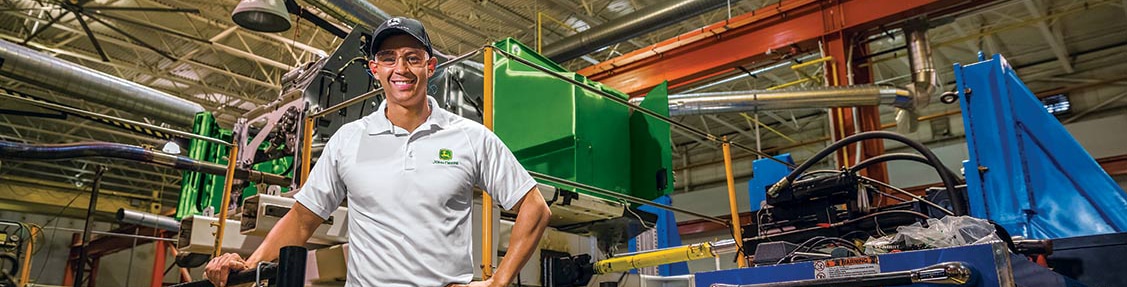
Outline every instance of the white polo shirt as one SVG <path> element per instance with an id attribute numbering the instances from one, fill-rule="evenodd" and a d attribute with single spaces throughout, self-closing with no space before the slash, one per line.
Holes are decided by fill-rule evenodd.
<path id="1" fill-rule="evenodd" d="M 536 183 L 497 136 L 482 125 L 439 108 L 435 100 L 428 97 L 431 113 L 427 120 L 412 133 L 391 124 L 385 115 L 386 101 L 371 115 L 345 125 L 331 137 L 303 187 L 294 198 L 324 219 L 345 199 L 349 201 L 348 218 L 350 245 L 347 263 L 347 286 L 444 286 L 450 283 L 468 283 L 473 279 L 472 234 L 471 209 L 473 205 L 472 187 L 476 185 L 487 191 L 506 209 L 511 209 Z"/>

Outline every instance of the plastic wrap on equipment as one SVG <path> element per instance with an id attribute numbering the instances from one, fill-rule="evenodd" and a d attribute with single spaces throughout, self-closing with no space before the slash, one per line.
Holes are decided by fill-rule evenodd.
<path id="1" fill-rule="evenodd" d="M 866 254 L 881 254 L 890 252 L 894 250 L 909 250 L 950 247 L 984 243 L 1001 240 L 995 233 L 995 227 L 986 220 L 967 216 L 947 216 L 941 219 L 927 219 L 927 228 L 919 223 L 898 227 L 896 234 L 884 236 L 879 238 L 870 238 L 864 245 Z"/>

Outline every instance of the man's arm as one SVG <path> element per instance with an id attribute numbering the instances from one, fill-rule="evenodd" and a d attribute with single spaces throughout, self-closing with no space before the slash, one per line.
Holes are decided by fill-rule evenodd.
<path id="1" fill-rule="evenodd" d="M 324 220 L 298 201 L 293 207 L 275 226 L 268 234 L 263 242 L 245 262 L 238 254 L 229 253 L 211 260 L 205 269 L 205 276 L 216 286 L 223 287 L 226 283 L 229 272 L 253 268 L 261 261 L 272 261 L 277 258 L 281 247 L 305 244 L 316 229 Z"/>
<path id="2" fill-rule="evenodd" d="M 504 258 L 492 278 L 482 283 L 486 286 L 508 286 L 515 276 L 527 262 L 537 247 L 550 218 L 551 213 L 539 190 L 535 186 L 527 192 L 514 208 L 517 213 L 517 217 L 511 232 L 509 247 Z"/>
<path id="3" fill-rule="evenodd" d="M 247 260 L 248 266 L 253 266 L 263 261 L 273 261 L 278 257 L 280 248 L 287 246 L 296 246 L 305 245 L 314 232 L 325 220 L 299 202 L 295 202 L 293 207 L 276 225 L 268 234 L 261 245 Z"/>

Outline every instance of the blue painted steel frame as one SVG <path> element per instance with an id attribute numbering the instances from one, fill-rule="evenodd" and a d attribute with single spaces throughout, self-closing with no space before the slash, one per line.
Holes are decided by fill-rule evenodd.
<path id="1" fill-rule="evenodd" d="M 980 244 L 967 246 L 887 254 L 878 256 L 879 267 L 882 273 L 910 270 L 929 266 L 938 263 L 955 261 L 967 264 L 974 270 L 976 278 L 973 286 L 989 287 L 1000 286 L 1012 286 L 1013 279 L 1010 256 L 1003 245 Z M 801 262 L 797 263 L 697 273 L 695 277 L 695 286 L 710 286 L 714 284 L 757 284 L 814 279 L 814 262 Z M 940 286 L 931 284 L 915 284 L 914 286 Z"/>
<path id="2" fill-rule="evenodd" d="M 1011 234 L 1034 238 L 1058 238 L 1127 231 L 1127 195 L 1069 133 L 1055 117 L 1048 113 L 1039 100 L 1023 83 L 1006 60 L 998 54 L 988 61 L 980 54 L 980 62 L 964 66 L 955 63 L 954 68 L 969 151 L 969 160 L 964 162 L 971 216 L 992 219 L 1006 228 Z"/>

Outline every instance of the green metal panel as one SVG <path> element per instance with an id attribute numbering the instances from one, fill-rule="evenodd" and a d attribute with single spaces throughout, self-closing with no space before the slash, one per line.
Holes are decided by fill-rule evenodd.
<path id="1" fill-rule="evenodd" d="M 526 169 L 596 186 L 613 191 L 630 194 L 631 166 L 629 112 L 627 107 L 563 81 L 497 54 L 494 69 L 494 131 L 514 153 Z M 566 71 L 512 38 L 495 43 L 496 47 L 537 63 L 592 86 L 612 93 L 624 99 L 627 95 L 590 81 L 580 75 Z"/>
<path id="2" fill-rule="evenodd" d="M 670 124 L 639 112 L 635 112 L 630 115 L 631 164 L 632 192 L 635 196 L 651 199 L 672 193 L 673 189 L 671 128 Z M 663 82 L 648 93 L 639 106 L 669 117 L 667 83 Z"/>
<path id="3" fill-rule="evenodd" d="M 191 215 L 200 213 L 202 208 L 202 202 L 207 202 L 204 197 L 208 197 L 211 194 L 200 192 L 204 184 L 212 176 L 197 172 L 183 172 L 181 183 L 181 190 L 175 217 L 178 220 Z M 197 139 L 191 139 L 187 151 L 187 156 L 193 159 L 203 161 L 210 161 L 214 158 L 213 151 L 210 147 L 213 144 Z M 207 112 L 202 112 L 195 115 L 193 127 L 193 133 L 199 135 L 211 136 L 218 127 L 212 114 Z"/>
<path id="4" fill-rule="evenodd" d="M 200 213 L 209 206 L 215 207 L 217 211 L 222 203 L 222 199 L 219 195 L 223 193 L 224 176 L 184 171 L 181 183 L 181 191 L 176 214 L 176 220 Z M 226 166 L 230 149 L 226 146 L 194 139 L 190 141 L 187 155 L 193 159 L 210 162 Z M 194 125 L 193 133 L 228 141 L 232 140 L 232 131 L 220 128 L 211 113 L 206 112 L 197 114 Z M 289 168 L 293 165 L 293 157 L 290 156 L 254 164 L 251 169 L 276 174 L 286 173 L 291 177 L 294 171 Z M 258 193 L 257 187 L 253 184 L 242 189 L 242 194 L 236 204 L 241 205 L 241 200 Z M 282 188 L 283 193 L 289 188 Z M 259 149 L 265 149 L 265 144 Z"/>

